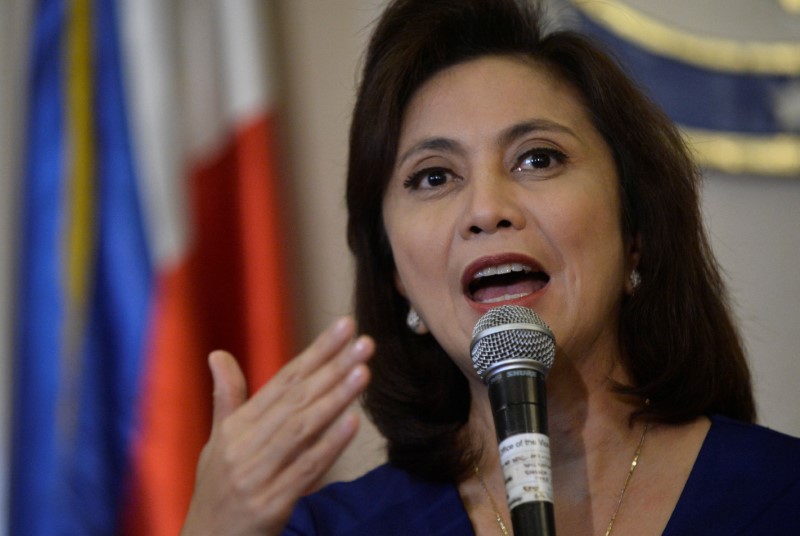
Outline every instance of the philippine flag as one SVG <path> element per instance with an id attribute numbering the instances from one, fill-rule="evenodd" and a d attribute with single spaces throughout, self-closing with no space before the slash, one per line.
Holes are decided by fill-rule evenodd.
<path id="1" fill-rule="evenodd" d="M 288 358 L 293 346 L 288 280 L 281 231 L 282 192 L 269 49 L 271 35 L 266 3 L 256 0 L 38 0 L 32 9 L 24 123 L 26 144 L 20 193 L 21 263 L 17 270 L 13 382 L 9 532 L 22 535 L 99 534 L 178 535 L 191 495 L 198 455 L 208 436 L 211 419 L 211 381 L 206 359 L 211 349 L 226 348 L 239 358 L 253 390 L 265 382 Z"/>

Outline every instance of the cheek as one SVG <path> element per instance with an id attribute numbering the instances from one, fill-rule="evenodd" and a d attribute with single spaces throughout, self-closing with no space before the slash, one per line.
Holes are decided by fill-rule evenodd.
<path id="1" fill-rule="evenodd" d="M 436 254 L 437 248 L 433 238 L 430 233 L 425 233 L 419 221 L 409 218 L 399 225 L 387 224 L 387 234 L 395 263 L 396 275 L 396 283 L 398 290 L 403 296 L 416 302 L 417 295 L 426 284 L 429 279 L 433 279 L 442 269 L 435 264 L 442 257 L 441 253 Z"/>
<path id="2" fill-rule="evenodd" d="M 447 216 L 440 210 L 410 210 L 401 203 L 393 205 L 384 205 L 386 230 L 393 255 L 397 271 L 407 291 L 413 293 L 416 287 L 430 286 L 430 282 L 441 285 L 446 273 L 446 266 L 452 228 L 448 223 Z"/>
<path id="3" fill-rule="evenodd" d="M 407 292 L 413 295 L 421 291 L 429 292 L 431 287 L 436 288 L 441 287 L 443 283 L 442 278 L 445 271 L 445 257 L 442 247 L 431 238 L 418 237 L 417 235 L 407 234 L 391 242 L 397 271 L 401 280 L 401 284 Z"/>
<path id="4" fill-rule="evenodd" d="M 598 195 L 596 191 L 594 196 L 589 194 L 579 197 L 572 196 L 563 203 L 553 204 L 554 209 L 546 224 L 546 234 L 571 282 L 581 287 L 606 285 L 603 292 L 611 290 L 607 285 L 612 284 L 611 278 L 616 279 L 624 264 L 624 247 L 619 213 L 616 201 L 607 195 Z"/>

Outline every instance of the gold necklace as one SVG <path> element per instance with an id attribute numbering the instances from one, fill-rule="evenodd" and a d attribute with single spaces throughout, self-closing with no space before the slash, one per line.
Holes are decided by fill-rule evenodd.
<path id="1" fill-rule="evenodd" d="M 605 532 L 605 536 L 610 536 L 614 524 L 622 503 L 624 496 L 633 474 L 637 466 L 646 434 L 650 423 L 645 423 L 645 425 L 627 475 L 623 486 L 620 492 L 616 506 L 607 528 Z"/>
<path id="2" fill-rule="evenodd" d="M 488 488 L 481 475 L 479 466 L 477 464 L 474 469 L 476 475 L 485 493 L 489 500 L 499 526 L 503 536 L 509 536 L 508 529 L 503 521 L 496 504 L 493 498 L 488 489 Z"/>
<path id="3" fill-rule="evenodd" d="M 645 437 L 649 427 L 649 423 L 646 423 L 643 430 L 636 450 L 624 483 L 619 495 L 617 503 L 607 528 L 604 536 L 610 536 L 616 519 L 622 504 L 624 496 L 638 463 L 642 449 Z M 495 515 L 496 520 L 503 536 L 509 536 L 508 529 L 503 521 L 496 504 L 480 472 L 480 468 L 476 464 L 474 471 L 490 503 Z"/>

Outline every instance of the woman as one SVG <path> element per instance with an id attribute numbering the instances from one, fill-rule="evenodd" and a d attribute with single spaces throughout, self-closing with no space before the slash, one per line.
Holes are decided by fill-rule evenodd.
<path id="1" fill-rule="evenodd" d="M 532 308 L 553 328 L 558 352 L 547 382 L 556 524 L 559 534 L 783 534 L 799 527 L 800 473 L 796 463 L 768 465 L 800 454 L 799 441 L 752 425 L 755 413 L 746 361 L 726 303 L 724 289 L 701 225 L 697 194 L 698 175 L 674 126 L 639 92 L 614 63 L 582 36 L 568 32 L 542 33 L 540 15 L 528 2 L 509 0 L 396 0 L 387 7 L 370 42 L 352 124 L 348 181 L 349 243 L 356 259 L 356 316 L 361 336 L 352 341 L 353 321 L 342 319 L 248 401 L 241 374 L 229 354 L 217 353 L 210 358 L 216 386 L 213 433 L 200 461 L 197 486 L 184 534 L 501 534 L 511 532 L 487 391 L 472 369 L 469 353 L 472 326 L 486 310 L 506 302 Z M 370 416 L 387 439 L 389 463 L 352 483 L 337 484 L 300 499 L 332 463 L 356 431 L 356 422 L 344 409 L 361 391 Z"/>

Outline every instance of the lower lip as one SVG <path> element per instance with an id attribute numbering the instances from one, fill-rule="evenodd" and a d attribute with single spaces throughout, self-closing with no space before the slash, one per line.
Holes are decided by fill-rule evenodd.
<path id="1" fill-rule="evenodd" d="M 497 301 L 487 302 L 477 302 L 466 296 L 466 298 L 471 308 L 477 311 L 482 315 L 492 309 L 504 305 L 517 305 L 530 308 L 534 308 L 549 287 L 549 282 L 540 289 L 535 292 Z"/>

